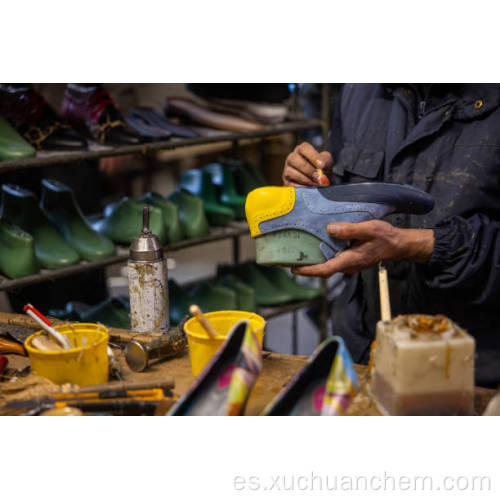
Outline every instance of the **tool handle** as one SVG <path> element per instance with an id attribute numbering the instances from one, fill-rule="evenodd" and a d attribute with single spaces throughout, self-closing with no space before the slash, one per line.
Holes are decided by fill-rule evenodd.
<path id="1" fill-rule="evenodd" d="M 217 332 L 206 317 L 202 312 L 199 306 L 194 304 L 190 306 L 189 311 L 191 315 L 195 317 L 205 330 L 210 338 L 214 339 L 219 336 Z"/>
<path id="2" fill-rule="evenodd" d="M 62 345 L 66 349 L 71 349 L 75 347 L 68 338 L 67 336 L 60 333 L 56 331 L 53 327 L 49 326 L 38 316 L 31 309 L 27 309 L 26 313 L 39 324 L 42 329 L 46 331 L 49 335 Z"/>
<path id="3" fill-rule="evenodd" d="M 0 353 L 7 354 L 16 354 L 25 355 L 25 351 L 22 345 L 15 342 L 13 342 L 0 338 Z"/>
<path id="4" fill-rule="evenodd" d="M 379 266 L 378 276 L 379 280 L 380 306 L 381 312 L 381 317 L 382 321 L 391 321 L 391 311 L 389 290 L 387 270 L 384 266 L 380 265 Z"/>

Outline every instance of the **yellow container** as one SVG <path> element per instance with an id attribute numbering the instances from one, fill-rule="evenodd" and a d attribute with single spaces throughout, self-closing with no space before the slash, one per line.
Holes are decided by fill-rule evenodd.
<path id="1" fill-rule="evenodd" d="M 196 318 L 191 318 L 185 323 L 184 328 L 187 338 L 193 375 L 197 376 L 217 351 L 234 325 L 239 321 L 245 319 L 249 320 L 253 331 L 262 347 L 263 343 L 264 329 L 267 322 L 259 315 L 251 312 L 241 311 L 217 311 L 204 314 L 208 320 L 220 335 L 214 339 L 210 338 Z"/>
<path id="2" fill-rule="evenodd" d="M 103 325 L 90 323 L 74 323 L 54 326 L 55 330 L 68 336 L 75 348 L 62 351 L 48 350 L 39 350 L 31 345 L 32 339 L 44 332 L 39 331 L 27 338 L 24 345 L 30 359 L 32 370 L 35 374 L 46 378 L 58 384 L 70 383 L 80 385 L 90 385 L 108 382 L 108 358 L 107 349 L 109 337 L 107 328 Z M 85 337 L 87 340 L 85 345 L 82 349 L 82 342 Z"/>

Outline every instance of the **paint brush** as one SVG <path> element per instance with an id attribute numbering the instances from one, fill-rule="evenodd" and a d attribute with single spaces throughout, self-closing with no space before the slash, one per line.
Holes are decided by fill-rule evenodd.
<path id="1" fill-rule="evenodd" d="M 214 339 L 219 336 L 217 332 L 203 313 L 199 306 L 194 304 L 190 306 L 189 311 L 192 316 L 195 317 L 207 333 L 210 338 Z"/>
<path id="2" fill-rule="evenodd" d="M 378 276 L 379 284 L 380 301 L 381 317 L 382 321 L 391 321 L 391 311 L 389 290 L 387 270 L 380 262 L 379 264 Z"/>
<path id="3" fill-rule="evenodd" d="M 330 186 L 330 181 L 328 177 L 326 176 L 321 168 L 317 168 L 316 171 L 318 179 L 317 180 L 319 187 L 326 187 Z"/>
<path id="4" fill-rule="evenodd" d="M 74 346 L 67 336 L 58 332 L 51 326 L 52 324 L 46 317 L 31 304 L 28 303 L 24 306 L 23 311 L 40 325 L 40 327 L 48 333 L 50 337 L 54 339 L 61 344 L 64 349 L 70 349 L 74 348 Z"/>

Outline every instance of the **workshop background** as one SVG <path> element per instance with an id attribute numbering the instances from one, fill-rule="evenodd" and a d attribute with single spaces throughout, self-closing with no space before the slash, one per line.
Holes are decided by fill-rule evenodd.
<path id="1" fill-rule="evenodd" d="M 112 207 L 125 197 L 136 200 L 153 191 L 167 198 L 191 182 L 187 172 L 221 164 L 230 179 L 217 180 L 214 172 L 210 180 L 217 188 L 216 204 L 223 205 L 222 196 L 245 195 L 245 176 L 253 177 L 255 184 L 280 185 L 282 169 L 287 155 L 297 144 L 305 140 L 320 148 L 328 138 L 331 109 L 340 85 L 330 84 L 194 84 L 107 84 L 83 89 L 92 92 L 94 101 L 78 101 L 79 85 L 43 84 L 9 86 L 4 84 L 1 93 L 37 93 L 39 107 L 50 106 L 56 114 L 50 118 L 41 113 L 40 120 L 56 120 L 59 113 L 84 115 L 100 107 L 113 106 L 114 119 L 125 121 L 124 128 L 133 129 L 140 138 L 136 143 L 128 136 L 107 138 L 97 134 L 84 148 L 76 143 L 72 149 L 44 151 L 43 140 L 36 145 L 39 149 L 35 156 L 14 160 L 7 158 L 0 162 L 0 180 L 3 185 L 17 185 L 30 190 L 40 197 L 42 179 L 55 179 L 70 187 L 83 214 L 91 221 L 110 216 Z M 223 279 L 227 273 L 254 288 L 254 308 L 268 321 L 264 348 L 276 352 L 309 355 L 329 331 L 326 285 L 316 278 L 295 278 L 303 287 L 303 294 L 276 294 L 271 304 L 262 288 L 272 280 L 268 274 L 266 282 L 248 281 L 249 263 L 255 260 L 255 247 L 250 238 L 247 222 L 241 217 L 214 225 L 214 214 L 208 214 L 211 229 L 166 242 L 172 325 L 187 313 L 187 302 L 196 300 L 204 310 L 231 309 L 238 292 L 227 295 L 229 281 Z M 116 236 L 117 255 L 90 262 L 79 262 L 51 269 L 17 277 L 8 277 L 9 262 L 4 265 L 0 282 L 0 311 L 19 313 L 28 301 L 44 313 L 63 319 L 100 322 L 115 327 L 128 328 L 128 310 L 127 245 Z M 198 194 L 208 202 L 206 187 L 200 186 Z M 168 124 L 154 120 L 168 118 Z M 265 279 L 267 269 L 259 270 Z"/>

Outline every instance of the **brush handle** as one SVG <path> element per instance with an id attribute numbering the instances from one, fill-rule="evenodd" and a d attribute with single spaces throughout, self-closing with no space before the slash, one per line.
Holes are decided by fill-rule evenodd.
<path id="1" fill-rule="evenodd" d="M 379 266 L 378 276 L 379 280 L 380 306 L 381 312 L 381 317 L 382 321 L 391 321 L 391 310 L 390 301 L 388 279 L 387 270 L 384 266 L 380 265 Z"/>
<path id="2" fill-rule="evenodd" d="M 66 349 L 70 349 L 74 348 L 74 346 L 66 335 L 60 333 L 46 323 L 30 308 L 26 308 L 25 312 L 40 325 L 40 327 L 44 330 L 52 337 L 58 342 Z"/>
<path id="3" fill-rule="evenodd" d="M 191 305 L 189 310 L 190 314 L 196 318 L 211 338 L 214 339 L 218 337 L 218 333 L 210 323 L 199 307 L 198 305 Z"/>

